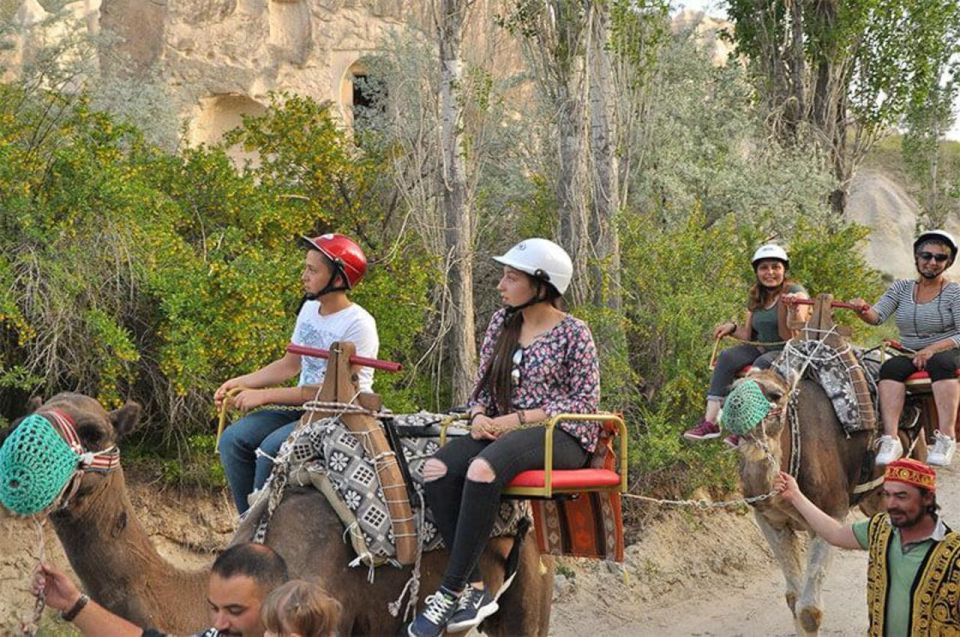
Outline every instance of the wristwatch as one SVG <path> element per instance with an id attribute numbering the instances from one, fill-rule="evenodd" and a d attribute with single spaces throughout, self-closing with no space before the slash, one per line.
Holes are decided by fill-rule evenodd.
<path id="1" fill-rule="evenodd" d="M 87 604 L 90 600 L 89 596 L 85 594 L 81 594 L 81 595 L 71 608 L 64 612 L 61 612 L 61 618 L 66 621 L 72 622 L 75 618 Z"/>

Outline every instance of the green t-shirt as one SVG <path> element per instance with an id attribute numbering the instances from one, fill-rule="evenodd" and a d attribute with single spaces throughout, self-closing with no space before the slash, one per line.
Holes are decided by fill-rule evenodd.
<path id="1" fill-rule="evenodd" d="M 779 334 L 778 323 L 778 316 L 779 296 L 777 301 L 771 308 L 761 308 L 753 311 L 751 315 L 751 327 L 753 340 L 763 343 L 776 343 L 782 340 Z M 794 294 L 807 292 L 801 285 L 794 283 L 788 289 L 786 293 Z M 783 344 L 766 346 L 766 350 L 770 351 L 782 349 Z"/>
<path id="2" fill-rule="evenodd" d="M 940 523 L 932 536 L 922 541 L 907 545 L 906 550 L 902 547 L 899 529 L 894 528 L 888 553 L 888 591 L 884 622 L 886 637 L 910 637 L 910 618 L 911 590 L 918 571 L 927 555 L 935 543 L 935 538 L 940 530 Z M 868 549 L 868 530 L 870 519 L 853 522 L 852 529 L 858 542 L 863 549 Z"/>

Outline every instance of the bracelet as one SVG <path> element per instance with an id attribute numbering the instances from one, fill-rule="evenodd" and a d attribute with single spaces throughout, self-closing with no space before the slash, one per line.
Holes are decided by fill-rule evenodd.
<path id="1" fill-rule="evenodd" d="M 526 422 L 526 417 L 524 411 L 525 410 L 517 410 L 518 422 L 519 425 L 524 425 Z"/>
<path id="2" fill-rule="evenodd" d="M 61 618 L 66 621 L 72 622 L 87 604 L 90 600 L 89 596 L 85 594 L 81 594 L 81 595 L 71 608 L 64 612 L 60 613 Z"/>
<path id="3" fill-rule="evenodd" d="M 467 425 L 468 427 L 472 426 L 473 423 L 476 418 L 484 412 L 480 411 L 477 411 L 479 412 L 473 412 L 469 417 L 467 421 Z"/>

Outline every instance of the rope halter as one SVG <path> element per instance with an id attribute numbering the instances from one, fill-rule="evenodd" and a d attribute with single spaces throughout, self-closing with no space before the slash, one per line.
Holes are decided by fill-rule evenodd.
<path id="1" fill-rule="evenodd" d="M 775 405 L 770 402 L 764 394 L 758 382 L 747 378 L 736 385 L 725 400 L 721 417 L 721 423 L 723 427 L 732 433 L 739 435 L 747 434 L 763 421 Z"/>
<path id="2" fill-rule="evenodd" d="M 36 413 L 26 417 L 8 437 L 0 450 L 0 503 L 16 515 L 29 516 L 44 512 L 56 506 L 63 509 L 78 489 L 83 474 L 88 472 L 109 473 L 120 466 L 120 453 L 116 446 L 95 452 L 84 449 L 72 418 L 60 410 L 52 409 L 42 414 Z"/>

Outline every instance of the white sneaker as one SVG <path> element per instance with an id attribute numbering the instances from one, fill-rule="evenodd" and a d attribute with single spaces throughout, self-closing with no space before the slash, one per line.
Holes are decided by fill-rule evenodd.
<path id="1" fill-rule="evenodd" d="M 927 465 L 948 466 L 951 462 L 956 448 L 956 444 L 955 440 L 943 435 L 940 431 L 936 431 L 934 444 L 927 457 Z"/>
<path id="2" fill-rule="evenodd" d="M 878 466 L 886 465 L 900 458 L 903 453 L 902 445 L 898 437 L 883 435 L 878 440 L 879 449 L 875 461 Z"/>

